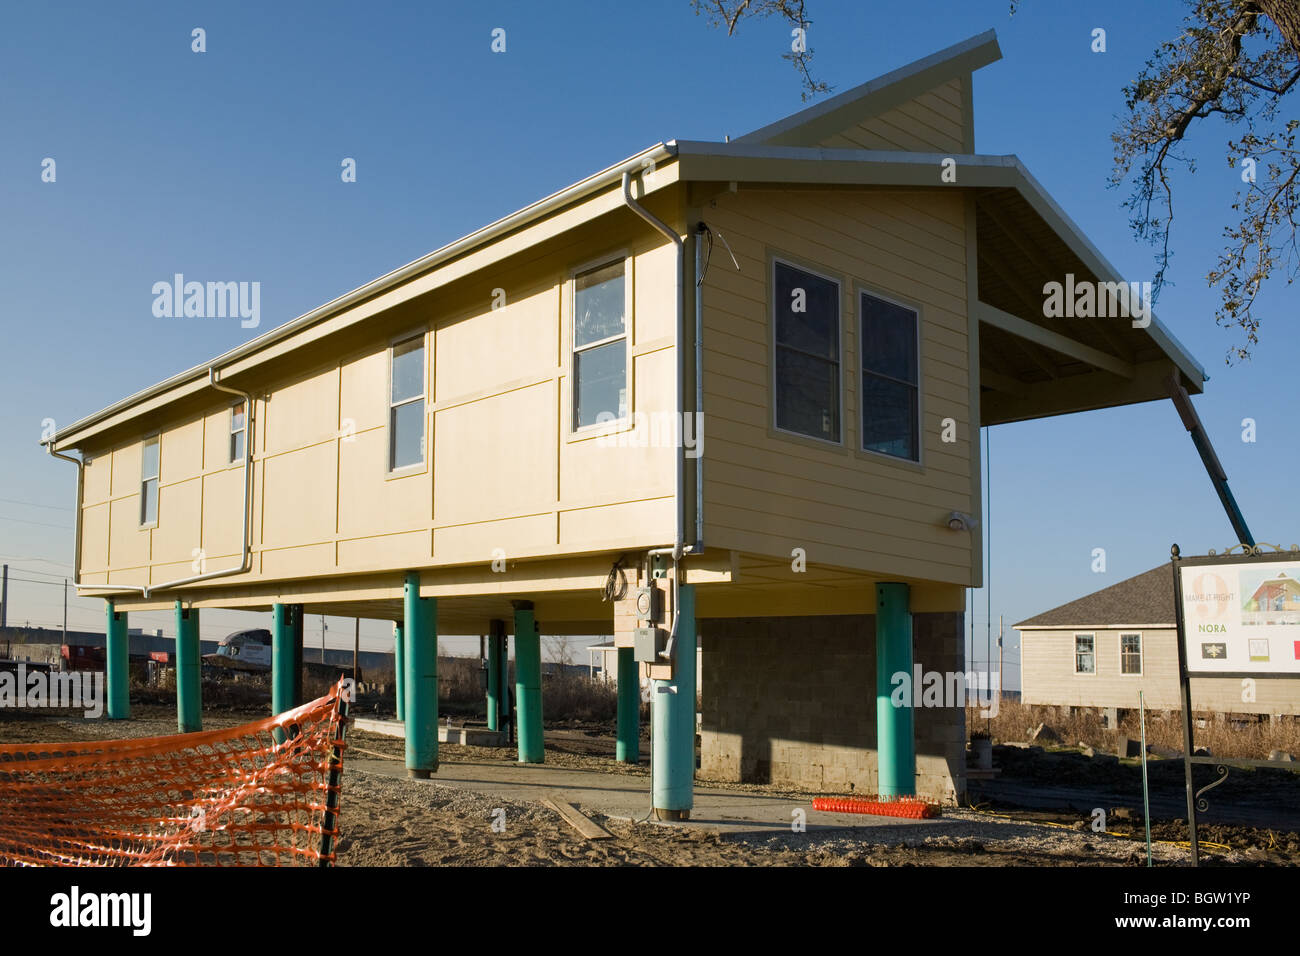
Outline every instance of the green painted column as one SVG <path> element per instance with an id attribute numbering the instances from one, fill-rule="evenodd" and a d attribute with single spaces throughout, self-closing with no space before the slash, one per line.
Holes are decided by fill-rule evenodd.
<path id="1" fill-rule="evenodd" d="M 892 696 L 896 686 L 892 679 L 897 672 L 908 675 L 907 686 L 911 686 L 913 671 L 913 634 L 908 585 L 901 583 L 879 583 L 876 588 L 876 703 L 879 794 L 883 797 L 915 795 L 915 761 L 914 716 L 910 694 L 902 706 L 895 706 Z"/>
<path id="2" fill-rule="evenodd" d="M 616 758 L 618 762 L 634 764 L 639 763 L 639 723 L 640 683 L 639 664 L 635 661 L 633 648 L 617 648 L 617 729 Z"/>
<path id="3" fill-rule="evenodd" d="M 277 603 L 272 608 L 272 645 L 271 706 L 272 716 L 277 715 L 293 708 L 295 685 L 293 670 L 296 657 L 294 650 L 293 606 Z"/>
<path id="4" fill-rule="evenodd" d="M 674 651 L 674 679 L 653 681 L 652 712 L 652 766 L 653 782 L 652 805 L 655 817 L 661 820 L 688 820 L 693 803 L 693 781 L 695 765 L 696 707 L 696 632 L 694 587 L 684 584 L 678 588 L 679 613 Z"/>
<path id="5" fill-rule="evenodd" d="M 292 639 L 293 660 L 292 665 L 292 706 L 298 706 L 304 703 L 303 675 L 304 649 L 304 632 L 305 612 L 302 604 L 291 605 Z"/>
<path id="6" fill-rule="evenodd" d="M 202 730 L 201 707 L 201 670 L 199 628 L 199 609 L 185 607 L 179 599 L 175 603 L 175 612 L 177 636 L 175 644 L 178 726 L 179 733 L 191 733 Z"/>
<path id="7" fill-rule="evenodd" d="M 502 677 L 501 661 L 505 632 L 505 622 L 500 620 L 492 620 L 490 624 L 487 647 L 487 695 L 486 704 L 487 726 L 490 731 L 499 731 L 502 722 L 501 696 L 504 685 Z"/>
<path id="8" fill-rule="evenodd" d="M 404 721 L 405 680 L 404 656 L 404 623 L 394 623 L 394 663 L 396 720 Z"/>
<path id="9" fill-rule="evenodd" d="M 515 606 L 516 701 L 518 736 L 518 761 L 522 763 L 544 763 L 544 740 L 542 717 L 540 636 L 534 618 L 533 604 L 529 601 L 516 601 Z"/>
<path id="10" fill-rule="evenodd" d="M 428 778 L 438 768 L 437 600 L 419 597 L 419 573 L 407 572 L 404 593 L 404 655 L 406 767 L 409 777 Z"/>
<path id="11" fill-rule="evenodd" d="M 109 599 L 106 603 L 106 671 L 107 693 L 107 718 L 117 720 L 128 719 L 130 715 L 129 690 L 129 641 L 127 612 L 116 612 L 113 602 Z"/>

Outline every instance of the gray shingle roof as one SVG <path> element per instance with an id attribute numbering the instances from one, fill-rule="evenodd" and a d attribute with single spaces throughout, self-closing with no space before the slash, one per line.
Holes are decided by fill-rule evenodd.
<path id="1" fill-rule="evenodd" d="M 1164 564 L 1018 623 L 1015 627 L 1054 627 L 1124 625 L 1139 626 L 1174 625 L 1176 619 L 1172 571 L 1169 563 Z"/>

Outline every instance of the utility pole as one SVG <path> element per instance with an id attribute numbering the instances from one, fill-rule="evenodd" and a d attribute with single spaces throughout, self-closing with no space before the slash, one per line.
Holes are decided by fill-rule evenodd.
<path id="1" fill-rule="evenodd" d="M 1003 665 L 1003 615 L 999 615 L 999 636 L 998 640 L 999 662 L 998 701 L 1000 710 L 1002 699 Z"/>
<path id="2" fill-rule="evenodd" d="M 354 644 L 353 671 L 352 677 L 355 683 L 360 681 L 359 664 L 359 631 L 360 619 L 355 617 Z"/>
<path id="3" fill-rule="evenodd" d="M 325 663 L 325 655 L 326 633 L 327 627 L 325 617 L 322 613 L 321 618 L 322 630 L 321 653 L 320 663 Z"/>
<path id="4" fill-rule="evenodd" d="M 62 643 L 67 644 L 67 579 L 65 578 L 63 585 L 63 634 Z"/>
<path id="5" fill-rule="evenodd" d="M 7 627 L 8 597 L 8 564 L 3 564 L 3 583 L 0 587 L 0 628 Z"/>

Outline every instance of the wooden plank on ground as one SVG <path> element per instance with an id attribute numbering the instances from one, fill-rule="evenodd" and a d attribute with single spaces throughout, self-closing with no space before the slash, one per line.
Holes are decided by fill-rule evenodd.
<path id="1" fill-rule="evenodd" d="M 585 838 L 591 840 L 612 838 L 614 836 L 586 816 L 574 804 L 554 799 L 543 799 L 541 802 L 556 812 Z"/>

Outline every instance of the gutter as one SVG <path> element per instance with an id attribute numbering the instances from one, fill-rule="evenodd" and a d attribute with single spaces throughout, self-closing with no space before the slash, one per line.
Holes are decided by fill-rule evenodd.
<path id="1" fill-rule="evenodd" d="M 647 160 L 654 162 L 676 158 L 677 144 L 661 142 L 593 175 L 357 288 L 206 363 L 187 370 L 117 402 L 58 431 L 48 443 L 58 445 L 112 416 L 178 386 L 192 382 L 213 369 L 225 367 L 368 299 L 372 298 L 475 248 L 528 224 L 534 220 L 616 184 L 625 173 L 639 171 Z"/>
<path id="2" fill-rule="evenodd" d="M 209 366 L 208 371 L 209 385 L 214 389 L 242 397 L 245 403 L 244 482 L 240 564 L 234 567 L 199 574 L 154 585 L 119 584 L 110 582 L 103 584 L 85 584 L 80 581 L 81 568 L 84 472 L 84 460 L 55 451 L 55 437 L 43 443 L 51 456 L 71 462 L 77 466 L 77 509 L 74 544 L 74 568 L 73 585 L 79 593 L 83 588 L 105 591 L 138 591 L 146 601 L 155 592 L 184 585 L 245 572 L 250 563 L 250 548 L 249 523 L 252 483 L 252 451 L 255 439 L 254 399 L 250 393 L 219 384 L 216 366 Z"/>

